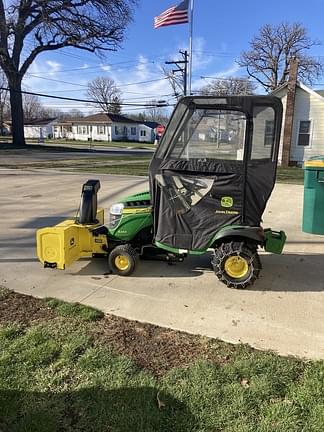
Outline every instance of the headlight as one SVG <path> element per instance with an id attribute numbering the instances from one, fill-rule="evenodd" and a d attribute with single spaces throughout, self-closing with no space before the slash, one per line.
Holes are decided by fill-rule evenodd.
<path id="1" fill-rule="evenodd" d="M 115 228 L 118 224 L 121 218 L 122 213 L 124 208 L 124 204 L 122 203 L 116 203 L 118 204 L 113 204 L 110 209 L 110 215 L 109 224 L 109 228 Z"/>
<path id="2" fill-rule="evenodd" d="M 116 203 L 118 204 L 113 204 L 110 209 L 110 214 L 113 215 L 121 215 L 123 211 L 124 207 L 124 204 L 122 203 Z"/>

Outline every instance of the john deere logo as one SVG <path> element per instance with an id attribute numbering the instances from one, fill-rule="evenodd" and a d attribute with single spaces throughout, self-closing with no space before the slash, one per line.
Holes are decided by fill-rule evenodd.
<path id="1" fill-rule="evenodd" d="M 231 197 L 222 197 L 221 200 L 221 206 L 227 208 L 229 208 L 233 206 L 233 198 Z"/>

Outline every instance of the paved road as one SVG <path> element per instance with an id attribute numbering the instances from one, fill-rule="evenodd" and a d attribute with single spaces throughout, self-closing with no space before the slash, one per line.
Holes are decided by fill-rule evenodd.
<path id="1" fill-rule="evenodd" d="M 41 151 L 33 149 L 23 150 L 1 150 L 0 157 L 0 165 L 4 166 L 16 164 L 18 168 L 20 163 L 30 163 L 48 161 L 55 161 L 64 160 L 97 158 L 99 159 L 103 156 L 135 156 L 141 157 L 146 156 L 151 158 L 153 151 L 149 150 L 135 149 L 124 149 L 118 148 L 102 149 L 98 148 L 91 151 L 61 151 Z"/>
<path id="2" fill-rule="evenodd" d="M 0 226 L 0 284 L 21 292 L 41 297 L 52 296 L 71 301 L 79 301 L 117 315 L 218 338 L 235 343 L 240 342 L 248 343 L 258 348 L 275 350 L 281 353 L 313 358 L 324 358 L 324 237 L 303 234 L 300 230 L 302 201 L 302 186 L 290 185 L 277 185 L 265 214 L 265 226 L 287 230 L 288 241 L 284 256 L 263 254 L 262 259 L 264 269 L 261 277 L 253 287 L 244 291 L 231 290 L 218 282 L 210 268 L 208 256 L 188 258 L 185 262 L 170 266 L 163 262 L 142 262 L 133 277 L 125 278 L 106 274 L 106 264 L 104 259 L 91 260 L 83 259 L 65 271 L 43 269 L 35 257 L 35 232 L 37 228 L 53 224 L 68 216 L 74 215 L 79 202 L 81 184 L 89 177 L 85 174 L 73 174 L 36 171 L 0 170 L 0 198 L 2 214 Z M 147 188 L 146 178 L 137 177 L 99 175 L 102 187 L 99 193 L 99 204 L 106 209 L 123 195 Z"/>

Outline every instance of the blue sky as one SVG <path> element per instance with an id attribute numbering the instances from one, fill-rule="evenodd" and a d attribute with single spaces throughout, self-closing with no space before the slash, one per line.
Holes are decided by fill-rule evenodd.
<path id="1" fill-rule="evenodd" d="M 160 70 L 165 61 L 179 58 L 178 49 L 188 49 L 188 25 L 184 24 L 157 29 L 153 29 L 153 18 L 169 7 L 178 4 L 182 0 L 140 0 L 133 21 L 127 30 L 124 43 L 119 51 L 108 53 L 105 59 L 101 59 L 91 54 L 75 49 L 66 49 L 55 52 L 41 54 L 31 67 L 25 81 L 25 87 L 36 92 L 82 98 L 86 97 L 86 86 L 88 81 L 98 76 L 108 76 L 114 79 L 122 92 L 123 100 L 129 102 L 142 102 L 152 99 L 161 99 L 173 102 L 171 96 L 172 91 Z M 246 76 L 244 70 L 239 68 L 235 62 L 241 51 L 248 48 L 249 42 L 263 24 L 277 24 L 283 21 L 301 23 L 308 29 L 310 37 L 324 42 L 324 7 L 323 0 L 310 0 L 306 2 L 299 0 L 275 0 L 264 2 L 253 0 L 238 1 L 202 0 L 195 0 L 194 18 L 193 63 L 193 90 L 206 84 L 210 80 L 202 77 Z M 77 108 L 87 111 L 91 109 L 78 102 L 67 102 L 42 99 L 46 105 L 65 110 Z M 310 54 L 324 57 L 324 45 L 313 48 Z M 317 87 L 324 87 L 324 76 Z"/>

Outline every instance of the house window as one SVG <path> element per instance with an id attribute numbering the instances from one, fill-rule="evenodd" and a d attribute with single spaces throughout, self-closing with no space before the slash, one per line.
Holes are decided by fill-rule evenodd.
<path id="1" fill-rule="evenodd" d="M 140 136 L 145 137 L 146 137 L 146 130 L 141 130 L 140 132 Z"/>
<path id="2" fill-rule="evenodd" d="M 78 134 L 85 135 L 87 134 L 87 126 L 78 126 Z"/>
<path id="3" fill-rule="evenodd" d="M 274 120 L 266 120 L 265 123 L 264 145 L 265 146 L 272 146 L 274 141 Z"/>
<path id="4" fill-rule="evenodd" d="M 300 121 L 299 124 L 298 144 L 300 146 L 309 146 L 310 144 L 310 137 L 311 125 L 311 121 L 309 120 L 305 121 Z"/>
<path id="5" fill-rule="evenodd" d="M 119 125 L 121 126 L 115 126 L 115 135 L 126 136 L 127 136 L 127 127 L 123 126 Z"/>
<path id="6" fill-rule="evenodd" d="M 103 135 L 105 134 L 105 126 L 103 125 L 99 125 L 97 126 L 98 134 Z"/>
<path id="7" fill-rule="evenodd" d="M 136 127 L 131 127 L 131 135 L 136 135 Z"/>

